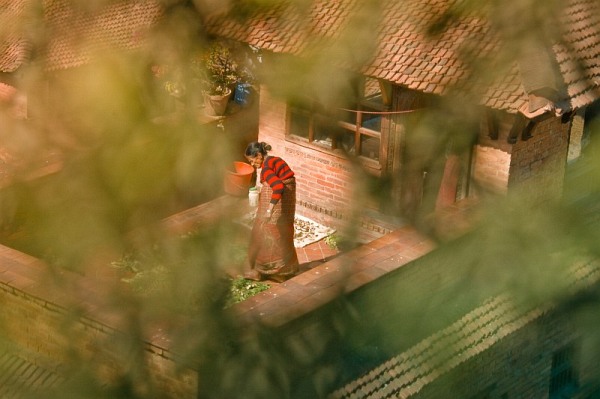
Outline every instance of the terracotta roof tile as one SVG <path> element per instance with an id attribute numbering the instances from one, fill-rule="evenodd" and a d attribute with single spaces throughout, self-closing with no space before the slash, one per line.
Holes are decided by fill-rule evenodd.
<path id="1" fill-rule="evenodd" d="M 26 20 L 26 11 L 29 1 L 23 0 L 19 0 L 0 5 L 0 72 L 13 72 L 19 68 L 30 53 L 30 44 L 26 38 L 26 32 L 24 28 Z"/>
<path id="2" fill-rule="evenodd" d="M 447 328 L 428 337 L 407 350 L 382 364 L 358 379 L 335 391 L 330 397 L 347 399 L 351 397 L 362 398 L 375 398 L 378 392 L 387 391 L 385 397 L 410 397 L 418 392 L 441 375 L 446 373 L 465 361 L 490 347 L 501 338 L 519 329 L 543 313 L 541 309 L 525 310 L 518 306 L 506 296 L 501 296 L 492 299 L 480 307 L 471 312 Z"/>
<path id="3" fill-rule="evenodd" d="M 6 103 L 11 101 L 17 92 L 16 88 L 7 84 L 0 82 L 0 103 Z"/>
<path id="4" fill-rule="evenodd" d="M 16 398 L 30 396 L 25 394 L 22 395 L 18 394 L 18 388 L 26 387 L 30 395 L 41 396 L 53 388 L 57 388 L 65 380 L 64 375 L 59 374 L 60 370 L 54 365 L 48 367 L 45 365 L 51 363 L 46 359 L 41 359 L 39 355 L 35 358 L 29 358 L 20 353 L 14 353 L 3 350 L 0 354 L 0 375 L 2 375 L 2 384 L 0 384 L 0 397 L 5 398 Z"/>
<path id="5" fill-rule="evenodd" d="M 500 295 L 490 299 L 449 326 L 427 337 L 337 390 L 329 396 L 333 399 L 370 399 L 378 397 L 408 398 L 422 390 L 426 385 L 482 352 L 490 348 L 496 343 L 530 323 L 551 309 L 552 305 L 533 308 L 507 295 Z M 584 262 L 572 264 L 565 284 L 576 289 L 583 289 L 597 283 L 600 278 L 600 264 L 596 261 Z M 386 394 L 378 396 L 381 392 Z"/>
<path id="6" fill-rule="evenodd" d="M 44 16 L 49 28 L 53 33 L 46 52 L 46 65 L 49 70 L 62 69 L 78 66 L 89 62 L 95 52 L 108 50 L 139 48 L 143 43 L 145 36 L 161 15 L 163 10 L 158 2 L 150 0 L 124 1 L 113 3 L 93 13 L 88 13 L 78 10 L 74 10 L 65 0 L 52 0 L 47 2 Z"/>
<path id="7" fill-rule="evenodd" d="M 421 27 L 432 22 L 452 4 L 455 0 L 411 0 L 401 2 L 390 0 L 382 2 L 382 22 L 377 28 L 379 40 L 376 51 L 371 61 L 362 69 L 363 73 L 414 89 L 443 94 L 454 84 L 470 84 L 464 81 L 469 77 L 460 56 L 463 46 L 472 47 L 477 55 L 494 57 L 502 42 L 490 24 L 479 15 L 467 14 L 435 38 L 430 38 Z M 281 2 L 273 9 L 261 9 L 249 21 L 230 24 L 220 17 L 208 21 L 207 28 L 212 33 L 262 47 L 268 50 L 302 55 L 309 41 L 322 34 L 328 37 L 335 37 L 336 33 L 351 18 L 349 10 L 360 3 L 355 0 L 319 0 L 312 3 L 309 23 L 300 24 L 301 16 L 292 5 Z M 600 56 L 600 28 L 598 2 L 594 0 L 568 0 L 563 11 L 565 31 L 562 45 L 554 48 L 561 72 L 570 74 L 567 86 L 570 106 L 577 108 L 588 105 L 590 101 L 600 96 L 596 91 L 600 78 L 596 67 Z M 516 65 L 489 86 L 476 88 L 480 94 L 483 104 L 516 113 L 528 100 L 519 70 Z M 422 71 L 430 70 L 433 64 L 446 66 L 444 79 L 439 79 L 433 74 L 420 75 Z M 270 43 L 280 43 L 265 45 L 252 27 L 261 26 L 261 33 L 268 35 Z M 585 73 L 575 74 L 574 65 L 582 65 Z M 290 41 L 291 36 L 303 40 Z M 260 21 L 270 21 L 266 27 Z M 284 21 L 286 30 L 281 29 Z"/>
<path id="8" fill-rule="evenodd" d="M 598 2 L 588 1 L 581 1 L 578 3 L 573 1 L 573 6 L 566 9 L 564 20 L 565 27 L 564 42 L 554 47 L 559 67 L 564 75 L 571 106 L 577 108 L 585 106 L 599 97 L 600 83 L 600 71 L 598 67 L 600 60 L 600 6 Z"/>
<path id="9" fill-rule="evenodd" d="M 158 0 L 141 0 L 112 2 L 98 10 L 91 12 L 75 9 L 68 0 L 43 0 L 42 4 L 44 8 L 43 21 L 36 21 L 37 25 L 44 24 L 43 28 L 49 33 L 47 47 L 40 51 L 45 57 L 46 66 L 50 70 L 67 68 L 81 65 L 89 62 L 94 52 L 109 49 L 132 49 L 140 47 L 144 41 L 144 37 L 162 14 L 162 6 Z M 15 72 L 29 56 L 33 45 L 31 37 L 31 13 L 39 2 L 32 0 L 13 0 L 4 2 L 0 8 L 0 72 Z"/>

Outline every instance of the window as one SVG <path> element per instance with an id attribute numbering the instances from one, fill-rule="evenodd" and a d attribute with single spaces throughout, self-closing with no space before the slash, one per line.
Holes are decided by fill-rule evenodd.
<path id="1" fill-rule="evenodd" d="M 382 134 L 388 122 L 384 112 L 388 110 L 387 105 L 388 101 L 384 101 L 380 84 L 376 79 L 362 78 L 357 86 L 356 98 L 345 105 L 333 110 L 326 110 L 317 103 L 309 100 L 294 101 L 289 104 L 288 125 L 288 136 L 305 142 L 323 149 L 355 155 L 379 167 L 383 164 Z"/>
<path id="2" fill-rule="evenodd" d="M 550 379 L 549 396 L 551 399 L 570 398 L 577 389 L 578 384 L 576 371 L 574 367 L 575 355 L 575 344 L 570 344 L 563 348 L 553 354 Z"/>

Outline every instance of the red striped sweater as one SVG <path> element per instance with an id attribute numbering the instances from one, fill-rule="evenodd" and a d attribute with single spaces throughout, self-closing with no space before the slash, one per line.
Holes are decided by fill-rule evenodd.
<path id="1" fill-rule="evenodd" d="M 281 199 L 284 189 L 283 181 L 288 179 L 294 177 L 294 173 L 283 159 L 275 156 L 267 156 L 263 162 L 260 179 L 261 183 L 266 182 L 271 187 L 273 192 L 271 198 L 270 203 L 275 204 Z"/>

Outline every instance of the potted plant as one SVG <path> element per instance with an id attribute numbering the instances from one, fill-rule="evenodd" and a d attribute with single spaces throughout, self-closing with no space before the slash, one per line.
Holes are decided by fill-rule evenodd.
<path id="1" fill-rule="evenodd" d="M 200 81 L 205 100 L 205 112 L 210 115 L 224 115 L 225 113 L 227 104 L 232 94 L 235 85 L 241 80 L 238 71 L 238 65 L 232 55 L 231 50 L 222 43 L 216 42 L 211 45 L 206 52 L 196 55 L 192 60 L 192 69 L 197 77 Z"/>

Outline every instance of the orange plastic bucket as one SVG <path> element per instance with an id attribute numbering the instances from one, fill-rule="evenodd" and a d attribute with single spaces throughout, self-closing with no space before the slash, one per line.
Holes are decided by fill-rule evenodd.
<path id="1" fill-rule="evenodd" d="M 224 185 L 224 189 L 227 194 L 238 196 L 247 196 L 250 187 L 251 179 L 254 173 L 254 169 L 250 164 L 236 161 L 237 162 L 233 162 L 233 170 L 227 170 L 225 176 Z"/>

